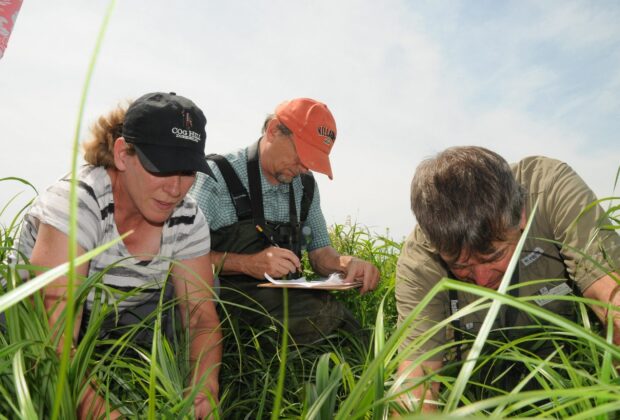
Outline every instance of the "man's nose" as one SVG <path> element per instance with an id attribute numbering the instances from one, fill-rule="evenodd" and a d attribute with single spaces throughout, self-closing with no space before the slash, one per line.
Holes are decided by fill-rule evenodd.
<path id="1" fill-rule="evenodd" d="M 481 286 L 487 286 L 494 278 L 494 274 L 488 265 L 484 264 L 480 264 L 472 267 L 472 275 L 474 278 L 475 283 Z"/>

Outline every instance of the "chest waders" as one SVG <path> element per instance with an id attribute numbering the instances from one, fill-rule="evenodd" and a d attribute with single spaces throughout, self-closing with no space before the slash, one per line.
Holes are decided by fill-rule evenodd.
<path id="1" fill-rule="evenodd" d="M 498 388 L 509 391 L 515 387 L 525 373 L 525 367 L 518 363 L 513 363 L 506 360 L 498 359 L 489 362 L 472 376 L 470 383 L 479 383 L 484 385 L 474 391 L 477 400 L 489 397 L 486 390 L 485 386 L 489 386 Z M 499 313 L 501 327 L 507 329 L 503 331 L 493 331 L 489 334 L 488 341 L 500 339 L 502 341 L 515 339 L 518 336 L 512 328 L 516 323 L 518 313 L 515 307 L 508 306 L 505 310 Z M 459 311 L 459 307 L 458 292 L 453 289 L 448 290 L 450 305 L 450 312 L 452 316 Z M 464 332 L 462 328 L 460 319 L 456 319 L 451 322 L 454 336 L 454 341 L 457 343 L 464 339 Z M 456 344 L 455 361 L 461 362 L 463 358 L 463 344 Z M 517 285 L 519 281 L 518 267 L 513 273 L 510 285 Z M 514 297 L 519 297 L 519 288 L 512 288 L 507 292 Z M 481 361 L 489 352 L 483 350 L 480 356 Z M 488 350 L 489 345 L 485 346 Z M 495 350 L 495 346 L 491 350 Z"/>
<path id="2" fill-rule="evenodd" d="M 487 387 L 495 387 L 510 393 L 530 371 L 522 362 L 502 358 L 502 353 L 497 358 L 485 362 L 485 366 L 481 367 L 472 377 L 470 384 L 477 383 L 481 385 L 474 390 L 472 385 L 470 385 L 477 401 L 497 394 L 493 391 L 489 391 Z M 498 343 L 505 343 L 523 338 L 529 335 L 544 332 L 546 327 L 538 321 L 528 316 L 531 323 L 523 326 L 523 320 L 518 323 L 519 310 L 512 306 L 507 306 L 504 311 L 500 311 L 500 330 L 492 330 L 488 338 L 488 342 L 480 357 L 481 362 L 498 348 Z M 517 346 L 523 351 L 535 353 L 539 358 L 545 358 L 555 350 L 554 342 L 541 337 L 533 341 L 524 341 Z M 452 289 L 448 291 L 450 303 L 450 312 L 453 316 L 459 309 L 458 292 Z M 460 319 L 456 319 L 451 322 L 454 333 L 455 342 L 463 341 L 464 335 Z M 456 344 L 455 360 L 461 363 L 463 356 L 463 344 Z M 511 278 L 510 286 L 516 286 L 519 282 L 519 270 L 518 265 Z M 534 380 L 530 380 L 523 391 L 540 389 L 540 385 Z M 508 294 L 513 297 L 519 297 L 519 287 L 514 287 L 508 290 Z M 474 333 L 469 333 L 470 338 L 475 338 Z"/>
<path id="3" fill-rule="evenodd" d="M 237 217 L 238 221 L 230 225 L 211 231 L 211 249 L 223 253 L 254 254 L 272 246 L 271 242 L 276 243 L 279 247 L 291 250 L 301 259 L 302 243 L 301 229 L 307 218 L 314 194 L 315 182 L 311 174 L 301 174 L 303 191 L 301 201 L 299 219 L 297 215 L 293 185 L 289 183 L 289 222 L 265 220 L 259 160 L 258 141 L 248 148 L 247 159 L 247 166 L 249 193 L 243 185 L 233 167 L 222 155 L 210 155 L 206 158 L 216 163 L 226 183 Z M 220 295 L 225 313 L 223 318 L 229 314 L 239 321 L 254 327 L 266 327 L 283 322 L 283 293 L 282 289 L 256 287 L 263 280 L 240 274 L 241 275 L 219 275 L 220 285 Z M 317 340 L 336 329 L 345 321 L 352 317 L 341 303 L 332 298 L 326 291 L 289 289 L 289 334 L 299 343 L 308 343 Z M 263 227 L 264 235 L 257 230 L 256 225 Z"/>
<path id="4" fill-rule="evenodd" d="M 505 310 L 502 325 L 505 328 L 510 328 L 515 326 L 517 317 L 517 309 L 509 305 Z M 457 291 L 453 289 L 449 289 L 450 313 L 452 315 L 456 314 L 459 310 L 458 295 Z M 461 325 L 460 318 L 456 318 L 451 323 L 454 333 L 454 341 L 458 343 L 463 339 L 463 332 Z M 518 266 L 514 271 L 511 278 L 510 285 L 517 285 L 519 281 Z M 457 344 L 455 356 L 458 362 L 462 361 L 462 348 L 463 344 Z M 508 292 L 512 297 L 519 297 L 519 288 L 511 288 Z M 511 339 L 513 339 L 513 331 L 509 329 L 504 333 Z"/>

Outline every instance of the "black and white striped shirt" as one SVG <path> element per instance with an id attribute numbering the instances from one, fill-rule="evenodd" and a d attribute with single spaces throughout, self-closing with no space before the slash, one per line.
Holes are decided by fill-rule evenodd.
<path id="1" fill-rule="evenodd" d="M 159 292 L 165 281 L 170 267 L 171 259 L 180 261 L 195 258 L 208 253 L 210 249 L 210 237 L 208 224 L 193 198 L 186 196 L 184 200 L 179 204 L 163 227 L 159 254 L 145 261 L 145 256 L 139 259 L 130 254 L 121 240 L 89 262 L 88 276 L 104 272 L 103 283 L 123 291 L 135 288 L 144 288 L 141 293 L 119 304 L 121 308 L 139 303 Z M 78 169 L 78 227 L 77 240 L 80 246 L 88 251 L 119 237 L 114 218 L 114 204 L 111 181 L 105 168 L 85 165 Z M 49 225 L 68 235 L 69 231 L 69 209 L 70 177 L 66 176 L 50 187 L 38 197 L 25 216 L 20 235 L 18 248 L 27 258 L 31 256 L 40 223 Z M 94 296 L 92 291 L 87 302 L 89 308 Z"/>

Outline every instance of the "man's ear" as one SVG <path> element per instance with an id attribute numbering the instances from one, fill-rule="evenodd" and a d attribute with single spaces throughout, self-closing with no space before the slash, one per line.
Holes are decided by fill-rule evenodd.
<path id="1" fill-rule="evenodd" d="M 126 160 L 128 156 L 127 149 L 128 145 L 123 137 L 120 137 L 115 140 L 113 150 L 115 167 L 120 171 L 124 171 L 126 168 Z"/>
<path id="2" fill-rule="evenodd" d="M 268 134 L 268 137 L 273 137 L 277 134 L 278 130 L 279 121 L 278 119 L 274 117 L 268 123 L 266 129 L 266 134 Z"/>

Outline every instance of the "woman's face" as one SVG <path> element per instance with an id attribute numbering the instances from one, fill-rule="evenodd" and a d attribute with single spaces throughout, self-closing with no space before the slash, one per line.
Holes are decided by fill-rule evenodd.
<path id="1" fill-rule="evenodd" d="M 124 186 L 131 204 L 148 222 L 155 224 L 162 224 L 169 218 L 176 207 L 185 197 L 195 179 L 195 172 L 169 174 L 161 175 L 148 172 L 142 165 L 137 155 L 126 154 L 123 160 L 124 164 L 123 179 Z"/>

